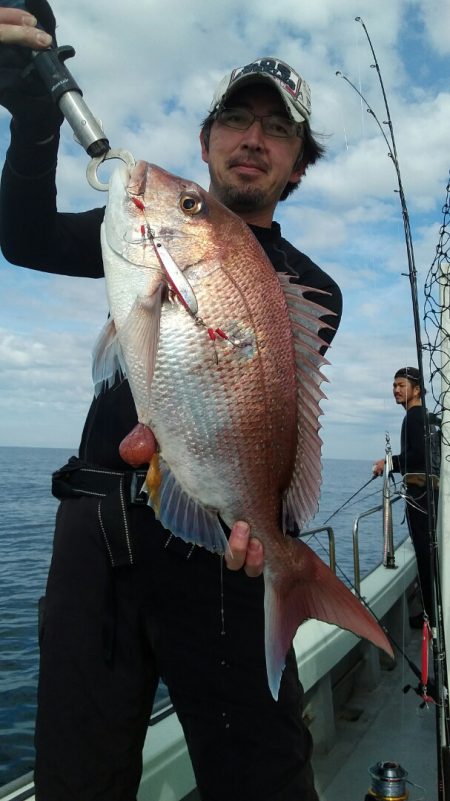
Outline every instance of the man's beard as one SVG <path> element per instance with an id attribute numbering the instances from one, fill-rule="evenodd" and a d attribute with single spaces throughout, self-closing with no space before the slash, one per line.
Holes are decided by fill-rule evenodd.
<path id="1" fill-rule="evenodd" d="M 250 211 L 257 211 L 265 207 L 267 201 L 265 194 L 261 189 L 249 185 L 241 187 L 237 187 L 231 184 L 226 184 L 222 183 L 219 187 L 212 179 L 212 186 L 214 195 L 219 201 L 233 212 L 240 213 Z"/>

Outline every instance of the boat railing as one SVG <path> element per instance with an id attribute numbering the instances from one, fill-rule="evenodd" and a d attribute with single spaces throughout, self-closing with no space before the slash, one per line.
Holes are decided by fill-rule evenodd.
<path id="1" fill-rule="evenodd" d="M 377 506 L 363 512 L 356 517 L 353 523 L 353 551 L 354 573 L 354 586 L 358 594 L 360 591 L 361 580 L 360 565 L 359 540 L 359 524 L 362 519 L 381 511 L 384 507 L 384 503 L 377 505 Z M 393 554 L 393 543 L 389 561 L 385 566 L 390 568 L 395 567 L 395 560 Z M 389 499 L 390 506 L 402 497 L 400 494 L 398 494 Z"/>
<path id="2" fill-rule="evenodd" d="M 167 697 L 156 700 L 151 714 L 149 725 L 152 726 L 156 724 L 170 715 L 174 712 L 174 708 L 172 702 Z"/>
<path id="3" fill-rule="evenodd" d="M 328 538 L 328 547 L 329 565 L 332 571 L 336 574 L 335 537 L 333 527 L 328 526 L 321 527 L 301 532 L 298 536 L 302 539 L 323 532 L 327 532 Z"/>

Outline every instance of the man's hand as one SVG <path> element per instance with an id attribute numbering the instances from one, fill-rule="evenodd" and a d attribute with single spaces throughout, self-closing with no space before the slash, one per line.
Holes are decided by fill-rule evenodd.
<path id="1" fill-rule="evenodd" d="M 372 471 L 375 476 L 380 476 L 382 475 L 384 471 L 385 461 L 384 459 L 379 459 L 381 460 L 378 460 L 373 464 Z"/>
<path id="2" fill-rule="evenodd" d="M 52 36 L 35 27 L 37 23 L 36 17 L 26 11 L 20 9 L 0 7 L 0 44 L 5 45 L 18 45 L 39 50 L 50 46 L 52 42 Z"/>
<path id="3" fill-rule="evenodd" d="M 24 75 L 24 71 L 31 63 L 31 50 L 41 50 L 46 48 L 53 42 L 56 46 L 55 33 L 55 18 L 47 0 L 27 0 L 28 11 L 0 6 L 0 104 L 10 111 L 13 118 L 12 130 L 24 144 L 44 143 L 51 140 L 58 132 L 64 118 L 57 105 L 51 98 L 39 76 L 32 70 Z M 46 32 L 36 27 L 37 19 Z"/>
<path id="4" fill-rule="evenodd" d="M 225 560 L 228 568 L 235 571 L 239 570 L 243 567 L 247 575 L 251 577 L 256 577 L 262 574 L 264 563 L 264 556 L 262 543 L 256 538 L 250 536 L 250 528 L 248 524 L 242 521 L 238 521 L 233 526 L 230 534 L 229 541 L 230 550 L 225 555 Z"/>

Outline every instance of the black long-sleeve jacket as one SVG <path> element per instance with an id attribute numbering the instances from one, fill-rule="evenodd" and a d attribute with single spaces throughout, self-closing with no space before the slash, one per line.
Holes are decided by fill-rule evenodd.
<path id="1" fill-rule="evenodd" d="M 0 190 L 0 243 L 3 254 L 9 262 L 37 270 L 64 275 L 98 278 L 104 276 L 99 231 L 104 213 L 104 207 L 80 213 L 62 213 L 57 211 L 55 178 L 57 155 L 58 137 L 46 145 L 26 146 L 13 136 L 2 175 Z M 117 469 L 129 469 L 119 456 L 119 444 L 137 422 L 134 405 L 128 383 L 124 381 L 93 399 L 84 427 L 80 447 L 80 458 L 91 463 Z M 336 283 L 320 268 L 283 238 L 276 222 L 271 229 L 250 227 L 276 269 L 298 276 L 301 284 L 326 291 L 327 295 L 309 293 L 309 297 L 330 310 L 331 314 L 323 317 L 324 323 L 332 326 L 321 331 L 322 338 L 329 344 L 339 324 L 342 308 L 341 293 Z"/>
<path id="2" fill-rule="evenodd" d="M 393 464 L 394 472 L 407 473 L 421 473 L 425 472 L 425 448 L 424 431 L 423 412 L 421 404 L 410 408 L 406 413 L 402 423 L 400 439 L 401 450 L 399 455 L 393 455 Z"/>

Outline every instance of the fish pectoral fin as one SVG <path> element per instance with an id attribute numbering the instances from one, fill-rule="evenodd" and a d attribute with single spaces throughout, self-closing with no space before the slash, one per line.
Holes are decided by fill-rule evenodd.
<path id="1" fill-rule="evenodd" d="M 95 395 L 98 396 L 102 390 L 113 385 L 117 373 L 121 379 L 126 376 L 126 370 L 122 350 L 117 335 L 116 327 L 113 318 L 107 320 L 94 345 L 92 359 L 92 373 Z"/>
<path id="2" fill-rule="evenodd" d="M 284 541 L 290 553 L 282 563 L 289 566 L 288 570 L 276 572 L 273 567 L 267 568 L 267 559 L 264 572 L 265 582 L 265 634 L 266 662 L 269 684 L 273 697 L 277 698 L 286 655 L 298 627 L 307 619 L 314 619 L 333 624 L 350 631 L 359 637 L 366 638 L 393 658 L 393 652 L 390 644 L 382 629 L 374 617 L 320 558 L 303 541 L 287 536 Z"/>
<path id="3" fill-rule="evenodd" d="M 165 284 L 160 283 L 155 291 L 150 295 L 136 299 L 119 333 L 119 337 L 125 352 L 133 356 L 145 365 L 145 390 L 148 397 L 153 378 L 159 342 L 162 295 Z"/>
<path id="4" fill-rule="evenodd" d="M 155 515 L 166 529 L 186 542 L 195 544 L 215 553 L 224 554 L 228 548 L 228 541 L 222 528 L 216 511 L 208 509 L 193 498 L 184 490 L 164 460 L 160 456 L 159 461 L 159 484 L 157 492 L 153 490 L 149 492 L 148 504 L 153 508 Z"/>

